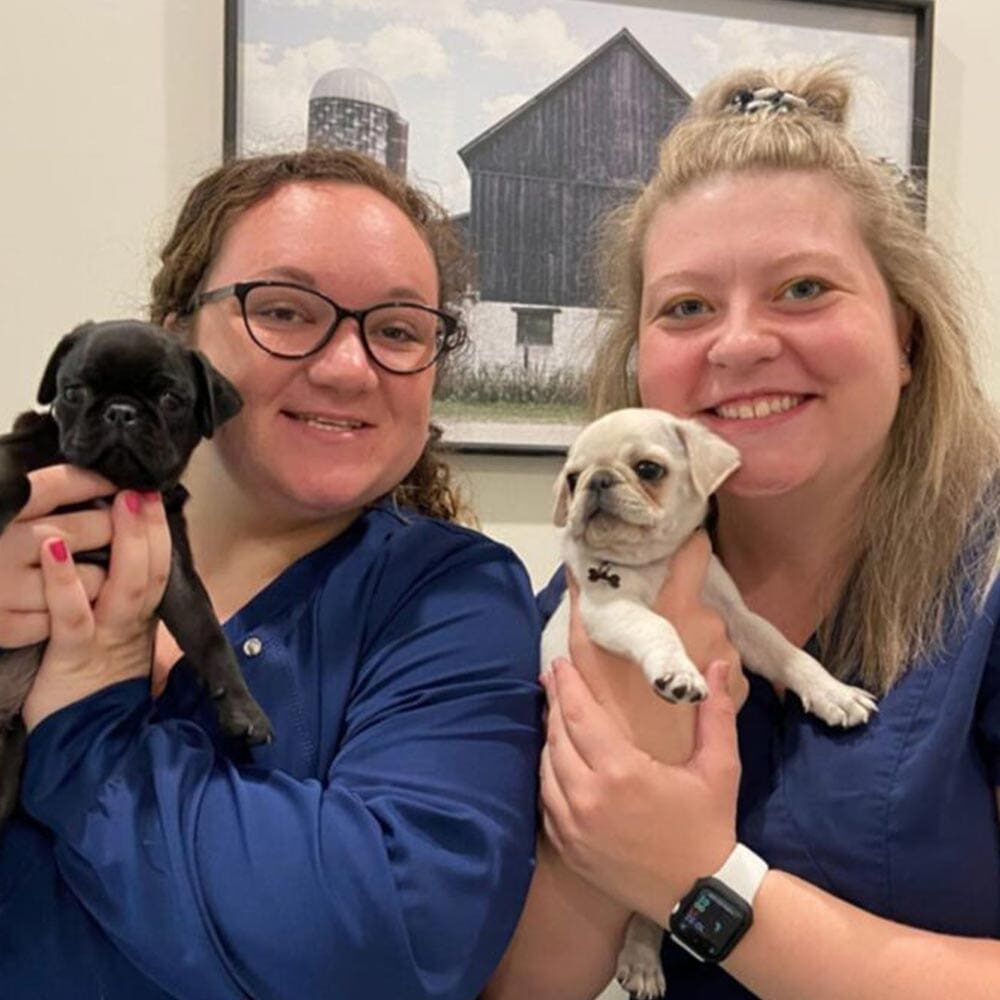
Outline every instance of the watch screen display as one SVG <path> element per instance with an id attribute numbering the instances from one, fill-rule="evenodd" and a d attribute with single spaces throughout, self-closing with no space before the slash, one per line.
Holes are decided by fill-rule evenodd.
<path id="1" fill-rule="evenodd" d="M 710 886 L 702 885 L 697 891 L 686 898 L 682 909 L 673 916 L 671 923 L 671 931 L 710 959 L 716 957 L 726 950 L 734 934 L 743 929 L 746 922 L 746 911 L 737 907 Z"/>

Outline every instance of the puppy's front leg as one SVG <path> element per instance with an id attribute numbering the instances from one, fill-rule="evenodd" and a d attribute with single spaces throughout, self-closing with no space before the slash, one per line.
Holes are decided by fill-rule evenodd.
<path id="1" fill-rule="evenodd" d="M 654 1000 L 666 993 L 666 982 L 660 957 L 663 929 L 651 920 L 639 913 L 633 913 L 627 926 L 624 941 L 617 959 L 616 979 L 625 991 L 639 1000 Z"/>
<path id="2" fill-rule="evenodd" d="M 173 547 L 170 574 L 164 595 L 157 613 L 190 661 L 195 671 L 206 685 L 210 695 L 216 701 L 216 711 L 222 731 L 230 736 L 244 739 L 251 744 L 270 742 L 273 737 L 270 721 L 249 692 L 234 653 L 214 614 L 210 599 L 195 570 L 183 525 L 171 517 L 170 524 Z"/>
<path id="3" fill-rule="evenodd" d="M 589 637 L 605 649 L 638 663 L 658 693 L 670 702 L 698 702 L 707 696 L 707 686 L 699 670 L 688 656 L 675 629 L 667 620 L 636 600 L 624 598 L 608 598 L 596 600 L 584 590 L 580 598 L 581 617 Z"/>
<path id="4" fill-rule="evenodd" d="M 734 583 L 717 559 L 713 557 L 710 563 L 705 586 L 706 601 L 718 609 L 726 622 L 731 639 L 747 667 L 772 682 L 783 686 L 797 693 L 805 709 L 831 725 L 851 727 L 867 722 L 873 711 L 877 711 L 875 698 L 863 689 L 845 684 L 835 678 L 813 657 L 787 640 L 772 624 L 746 607 Z"/>

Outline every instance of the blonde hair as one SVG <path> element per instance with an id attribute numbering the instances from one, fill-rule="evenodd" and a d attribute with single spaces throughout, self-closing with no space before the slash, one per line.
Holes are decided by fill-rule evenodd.
<path id="1" fill-rule="evenodd" d="M 914 320 L 909 358 L 912 370 L 858 519 L 853 562 L 835 607 L 818 629 L 821 659 L 837 676 L 856 676 L 878 693 L 884 693 L 912 661 L 939 648 L 955 616 L 983 597 L 994 575 L 998 546 L 998 514 L 986 491 L 996 485 L 1000 458 L 1000 434 L 995 415 L 976 382 L 968 337 L 969 323 L 961 304 L 963 284 L 948 257 L 924 231 L 919 190 L 883 161 L 872 160 L 849 138 L 844 124 L 850 97 L 850 77 L 840 66 L 826 63 L 800 69 L 736 71 L 706 88 L 661 145 L 658 171 L 638 197 L 609 218 L 603 237 L 602 268 L 610 314 L 608 331 L 592 366 L 591 403 L 596 414 L 639 402 L 633 366 L 642 286 L 642 253 L 649 222 L 657 207 L 689 187 L 721 173 L 768 170 L 818 171 L 834 179 L 851 197 L 863 237 L 892 295 L 911 310 Z M 774 108 L 739 114 L 733 107 L 741 92 L 773 86 L 803 99 L 784 111 Z"/>
<path id="2" fill-rule="evenodd" d="M 290 183 L 336 181 L 364 186 L 379 193 L 400 208 L 429 247 L 437 267 L 440 306 L 458 308 L 470 274 L 469 258 L 447 213 L 434 200 L 379 163 L 355 151 L 314 148 L 295 152 L 230 159 L 204 176 L 190 191 L 161 254 L 161 267 L 152 282 L 150 312 L 153 322 L 162 323 L 170 313 L 183 318 L 230 225 L 245 211 L 282 186 Z M 424 451 L 415 466 L 392 493 L 395 502 L 431 516 L 473 525 L 477 519 L 452 479 L 449 467 L 441 453 L 439 428 L 432 424 Z M 467 335 L 462 322 L 450 348 L 460 348 Z"/>

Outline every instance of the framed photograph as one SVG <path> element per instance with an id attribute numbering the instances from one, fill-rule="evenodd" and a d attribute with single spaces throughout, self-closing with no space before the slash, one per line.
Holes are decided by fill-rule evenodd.
<path id="1" fill-rule="evenodd" d="M 447 442 L 465 451 L 563 452 L 584 419 L 584 374 L 601 326 L 593 264 L 598 222 L 610 209 L 633 195 L 655 168 L 657 146 L 704 83 L 730 68 L 837 57 L 857 71 L 861 85 L 850 125 L 866 149 L 920 175 L 927 164 L 933 0 L 226 0 L 225 155 L 300 148 L 308 144 L 352 147 L 371 154 L 436 197 L 452 215 L 476 260 L 476 277 L 461 305 L 470 333 L 469 348 L 450 357 L 439 374 L 434 413 Z"/>

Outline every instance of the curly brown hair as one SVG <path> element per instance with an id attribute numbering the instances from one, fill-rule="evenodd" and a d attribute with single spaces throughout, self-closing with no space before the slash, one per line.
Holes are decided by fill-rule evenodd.
<path id="1" fill-rule="evenodd" d="M 379 193 L 401 209 L 430 248 L 437 268 L 439 304 L 457 309 L 471 277 L 470 260 L 456 229 L 443 208 L 433 199 L 369 157 L 353 151 L 313 148 L 301 151 L 230 159 L 203 177 L 190 192 L 160 253 L 161 267 L 152 282 L 149 312 L 152 321 L 161 324 L 170 316 L 180 319 L 180 327 L 230 225 L 246 210 L 288 183 L 334 181 L 363 185 Z M 392 493 L 396 503 L 448 521 L 475 523 L 475 518 L 452 479 L 440 442 L 440 429 L 431 424 L 427 444 L 416 465 Z M 460 347 L 467 335 L 462 321 L 450 348 Z"/>

